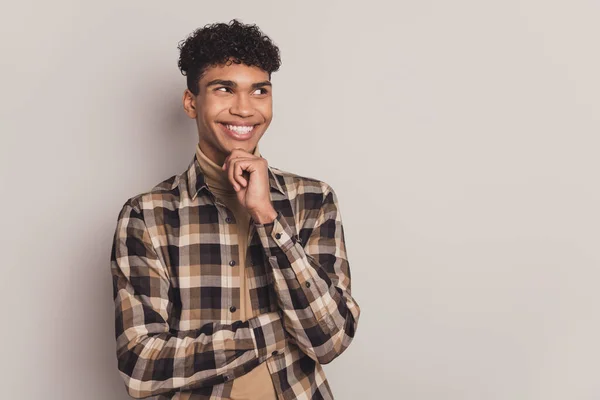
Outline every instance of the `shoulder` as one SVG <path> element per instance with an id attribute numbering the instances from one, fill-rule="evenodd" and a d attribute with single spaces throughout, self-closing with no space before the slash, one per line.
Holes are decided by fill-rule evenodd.
<path id="1" fill-rule="evenodd" d="M 276 167 L 270 166 L 271 169 L 285 191 L 289 194 L 297 193 L 299 194 L 306 193 L 310 193 L 326 195 L 333 190 L 330 184 L 318 178 L 311 176 L 302 175 L 281 169 Z"/>
<path id="2" fill-rule="evenodd" d="M 135 212 L 140 213 L 145 209 L 152 209 L 158 204 L 163 207 L 170 208 L 170 204 L 177 204 L 180 200 L 180 194 L 182 190 L 182 184 L 185 177 L 185 173 L 181 173 L 169 177 L 157 183 L 146 191 L 134 195 L 126 200 L 122 207 L 121 213 L 126 209 L 130 209 Z"/>

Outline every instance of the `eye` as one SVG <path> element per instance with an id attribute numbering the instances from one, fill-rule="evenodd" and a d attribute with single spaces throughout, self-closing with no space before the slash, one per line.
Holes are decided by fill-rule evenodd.
<path id="1" fill-rule="evenodd" d="M 268 92 L 269 91 L 265 88 L 258 88 L 260 89 L 256 89 L 255 94 L 267 94 Z M 263 93 L 256 93 L 256 91 L 261 91 L 262 89 Z"/>
<path id="2" fill-rule="evenodd" d="M 221 91 L 221 89 L 225 89 L 225 91 L 230 91 L 231 89 L 227 87 L 219 87 L 214 90 L 216 91 Z"/>

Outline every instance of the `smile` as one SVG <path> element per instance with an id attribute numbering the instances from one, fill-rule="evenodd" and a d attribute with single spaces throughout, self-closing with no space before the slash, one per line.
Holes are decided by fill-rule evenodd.
<path id="1" fill-rule="evenodd" d="M 220 123 L 219 124 L 228 135 L 233 138 L 238 140 L 242 140 L 250 138 L 252 134 L 255 129 L 256 125 L 236 125 Z"/>

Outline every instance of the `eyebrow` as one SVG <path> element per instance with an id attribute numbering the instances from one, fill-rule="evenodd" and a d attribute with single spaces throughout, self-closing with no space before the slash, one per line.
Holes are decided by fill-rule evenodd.
<path id="1" fill-rule="evenodd" d="M 228 87 L 235 88 L 237 87 L 237 83 L 233 81 L 230 80 L 226 80 L 216 79 L 211 81 L 206 84 L 206 88 L 212 85 L 220 85 Z M 251 85 L 251 89 L 262 88 L 260 87 L 268 86 L 272 86 L 272 85 L 270 81 L 261 81 L 263 82 L 258 82 L 254 83 Z"/>

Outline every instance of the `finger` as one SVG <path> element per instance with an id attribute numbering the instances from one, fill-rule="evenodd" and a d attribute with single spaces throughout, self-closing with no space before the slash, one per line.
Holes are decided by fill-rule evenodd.
<path id="1" fill-rule="evenodd" d="M 234 169 L 234 176 L 237 182 L 239 182 L 243 187 L 247 187 L 248 183 L 248 182 L 244 175 L 245 170 L 244 169 L 245 164 L 246 166 L 247 161 L 239 159 L 238 159 L 233 169 Z"/>
<path id="2" fill-rule="evenodd" d="M 230 159 L 228 162 L 227 168 L 226 170 L 228 179 L 236 191 L 240 188 L 239 187 L 234 176 L 234 172 L 232 167 L 235 161 L 235 159 Z"/>
<path id="3" fill-rule="evenodd" d="M 251 158 L 249 159 L 259 158 L 241 148 L 234 148 L 225 159 L 221 168 L 224 170 L 228 168 L 229 162 L 231 159 L 236 158 Z"/>
<path id="4" fill-rule="evenodd" d="M 246 183 L 239 166 L 238 165 L 242 160 L 239 156 L 231 159 L 229 163 L 227 173 L 228 171 L 228 177 L 233 186 L 236 191 L 240 189 L 245 186 L 244 183 Z"/>
<path id="5" fill-rule="evenodd" d="M 234 159 L 229 168 L 233 173 L 233 179 L 242 187 L 247 187 L 249 182 L 245 175 L 249 175 L 249 172 L 247 170 L 248 166 L 250 166 L 252 160 L 244 157 L 238 157 Z"/>
<path id="6" fill-rule="evenodd" d="M 231 155 L 229 155 L 224 159 L 223 164 L 221 168 L 223 169 L 221 170 L 225 170 L 227 168 L 227 164 L 229 160 Z"/>

